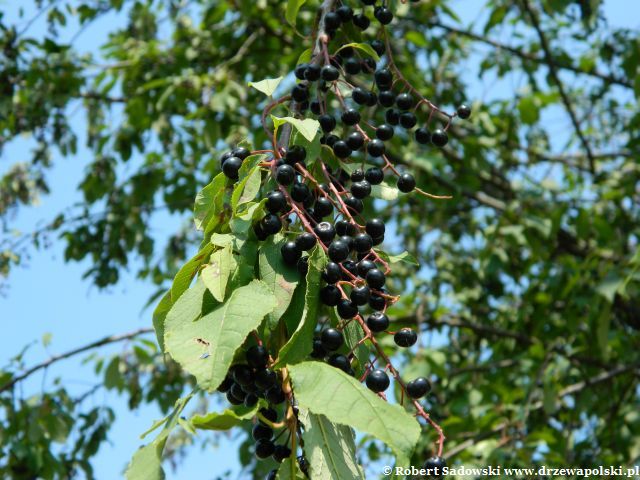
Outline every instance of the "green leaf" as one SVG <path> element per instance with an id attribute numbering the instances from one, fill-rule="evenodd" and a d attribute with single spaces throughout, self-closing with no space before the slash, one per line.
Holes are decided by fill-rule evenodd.
<path id="1" fill-rule="evenodd" d="M 609 351 L 609 334 L 612 317 L 611 308 L 613 303 L 604 303 L 597 318 L 596 333 L 597 344 L 603 359 L 608 359 Z"/>
<path id="2" fill-rule="evenodd" d="M 538 121 L 539 117 L 539 110 L 536 102 L 534 98 L 530 96 L 525 96 L 520 99 L 517 107 L 519 111 L 521 120 L 526 124 L 531 125 Z"/>
<path id="3" fill-rule="evenodd" d="M 194 219 L 195 225 L 198 230 L 209 230 L 207 227 L 212 220 L 215 220 L 217 215 L 222 211 L 226 178 L 223 173 L 220 173 L 206 186 L 197 194 L 194 207 Z"/>
<path id="4" fill-rule="evenodd" d="M 274 78 L 272 79 L 268 78 L 257 82 L 248 82 L 248 86 L 252 87 L 268 96 L 271 96 L 283 79 L 282 75 L 281 77 Z"/>
<path id="5" fill-rule="evenodd" d="M 320 142 L 321 135 L 320 135 L 319 131 L 315 136 L 312 141 L 308 141 L 305 137 L 296 131 L 292 138 L 293 144 L 302 146 L 306 150 L 307 154 L 306 163 L 309 165 L 320 156 L 322 146 Z"/>
<path id="6" fill-rule="evenodd" d="M 134 455 L 126 470 L 125 474 L 126 480 L 164 480 L 165 476 L 162 466 L 162 453 L 169 435 L 180 419 L 180 415 L 190 400 L 193 396 L 195 392 L 191 392 L 188 396 L 178 399 L 175 404 L 173 412 L 167 417 L 164 428 L 156 438 L 152 442 L 138 450 Z"/>
<path id="7" fill-rule="evenodd" d="M 244 406 L 240 406 L 228 409 L 221 413 L 209 413 L 205 415 L 196 415 L 191 418 L 191 423 L 196 429 L 213 430 L 228 430 L 240 424 L 244 421 L 251 420 L 255 415 L 258 409 L 258 404 L 250 408 Z"/>
<path id="8" fill-rule="evenodd" d="M 596 291 L 609 302 L 613 302 L 613 300 L 618 290 L 624 283 L 624 278 L 620 277 L 615 271 L 609 271 L 606 276 L 596 287 Z"/>
<path id="9" fill-rule="evenodd" d="M 239 182 L 234 189 L 231 199 L 232 208 L 234 213 L 236 213 L 242 205 L 246 204 L 254 200 L 260 189 L 261 181 L 261 172 L 260 167 L 256 166 L 251 169 L 248 175 Z"/>
<path id="10" fill-rule="evenodd" d="M 207 261 L 207 258 L 213 250 L 213 245 L 209 244 L 206 244 L 199 252 L 180 268 L 173 281 L 171 288 L 171 300 L 174 304 L 177 300 L 188 288 L 201 265 Z"/>
<path id="11" fill-rule="evenodd" d="M 316 120 L 307 118 L 302 120 L 291 117 L 283 117 L 281 118 L 270 115 L 276 128 L 285 123 L 289 123 L 310 142 L 312 142 L 317 133 L 320 126 L 319 122 Z"/>
<path id="12" fill-rule="evenodd" d="M 310 464 L 310 477 L 316 479 L 365 479 L 364 474 L 356 461 L 354 436 L 350 427 L 337 425 L 328 420 L 324 415 L 316 415 L 300 408 L 299 418 L 305 427 L 303 435 L 306 457 Z"/>
<path id="13" fill-rule="evenodd" d="M 226 302 L 195 322 L 191 315 L 175 316 L 168 315 L 165 330 L 165 345 L 168 353 L 187 371 L 196 377 L 199 386 L 211 392 L 222 382 L 231 363 L 235 352 L 242 344 L 248 334 L 259 326 L 263 318 L 275 308 L 276 302 L 273 295 L 262 281 L 255 280 L 247 285 L 234 290 Z"/>
<path id="14" fill-rule="evenodd" d="M 416 266 L 420 266 L 418 260 L 411 254 L 405 251 L 397 255 L 385 255 L 384 252 L 378 252 L 376 249 L 376 252 L 385 257 L 384 259 L 390 263 L 396 263 L 401 262 L 409 264 Z"/>
<path id="15" fill-rule="evenodd" d="M 277 477 L 278 480 L 305 480 L 307 477 L 300 471 L 296 459 L 292 460 L 291 458 L 286 458 L 279 467 Z"/>
<path id="16" fill-rule="evenodd" d="M 357 375 L 361 375 L 364 370 L 365 363 L 369 360 L 370 354 L 369 348 L 363 343 L 357 344 L 360 342 L 364 335 L 361 328 L 357 322 L 353 321 L 346 325 L 343 331 L 346 346 L 351 351 L 352 349 L 357 360 L 357 363 L 354 369 Z"/>
<path id="17" fill-rule="evenodd" d="M 268 315 L 268 326 L 271 330 L 275 328 L 278 322 L 287 309 L 290 303 L 299 280 L 300 274 L 294 269 L 288 266 L 283 262 L 280 250 L 284 240 L 283 236 L 279 235 L 275 237 L 271 237 L 266 241 L 262 243 L 259 256 L 259 265 L 260 277 L 265 284 L 270 288 L 277 302 L 276 307 L 273 312 Z"/>
<path id="18" fill-rule="evenodd" d="M 201 271 L 201 277 L 206 287 L 210 291 L 214 298 L 220 302 L 224 302 L 225 292 L 230 275 L 237 267 L 237 263 L 232 252 L 231 244 L 223 248 L 218 250 L 211 255 L 209 264 Z"/>
<path id="19" fill-rule="evenodd" d="M 286 20 L 291 26 L 295 27 L 297 22 L 297 17 L 299 10 L 306 0 L 288 0 L 286 10 L 285 16 Z"/>
<path id="20" fill-rule="evenodd" d="M 358 49 L 362 51 L 374 59 L 378 62 L 380 58 L 376 51 L 369 44 L 365 43 L 350 43 L 341 46 L 336 52 L 337 54 L 341 50 L 349 47 Z"/>
<path id="21" fill-rule="evenodd" d="M 375 198 L 384 199 L 382 200 L 392 201 L 397 199 L 399 195 L 399 190 L 396 188 L 389 185 L 385 182 L 380 183 L 382 184 L 376 185 L 372 185 L 371 190 L 371 195 Z"/>
<path id="22" fill-rule="evenodd" d="M 332 422 L 350 426 L 378 438 L 390 447 L 396 455 L 399 465 L 407 464 L 420 434 L 420 427 L 417 421 L 400 406 L 388 403 L 366 388 L 355 379 L 327 364 L 319 362 L 305 362 L 287 367 L 291 376 L 296 397 L 301 407 L 309 409 L 312 413 L 325 415 Z"/>
<path id="23" fill-rule="evenodd" d="M 166 317 L 172 307 L 171 292 L 169 289 L 164 295 L 152 314 L 152 320 L 158 343 L 162 352 L 164 352 L 164 325 Z"/>
<path id="24" fill-rule="evenodd" d="M 319 245 L 316 245 L 308 261 L 309 268 L 306 277 L 306 287 L 304 307 L 299 325 L 289 340 L 281 349 L 274 368 L 280 367 L 288 363 L 290 364 L 298 362 L 305 358 L 312 351 L 313 345 L 313 334 L 317 321 L 318 308 L 319 304 L 320 274 L 326 263 L 326 257 Z"/>
<path id="25" fill-rule="evenodd" d="M 171 306 L 162 323 L 156 321 L 154 314 L 154 327 L 159 340 L 160 347 L 164 353 L 165 349 L 164 335 L 167 322 L 173 322 L 182 317 L 186 321 L 192 321 L 200 316 L 202 309 L 202 302 L 206 287 L 202 280 L 198 280 L 193 287 L 189 289 L 175 302 Z M 165 299 L 164 297 L 161 306 Z"/>

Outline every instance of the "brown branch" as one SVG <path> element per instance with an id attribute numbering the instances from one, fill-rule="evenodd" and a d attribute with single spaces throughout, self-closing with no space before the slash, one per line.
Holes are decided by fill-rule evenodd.
<path id="1" fill-rule="evenodd" d="M 127 340 L 134 338 L 138 336 L 150 333 L 154 331 L 152 328 L 142 328 L 135 331 L 125 334 L 108 336 L 101 339 L 58 355 L 54 355 L 47 360 L 35 365 L 27 370 L 23 373 L 13 378 L 8 382 L 0 387 L 0 393 L 9 389 L 17 383 L 21 381 L 40 370 L 48 367 L 54 363 L 71 357 L 84 352 L 109 344 Z"/>
<path id="2" fill-rule="evenodd" d="M 541 64 L 547 64 L 548 59 L 493 40 L 468 30 L 459 29 L 442 23 L 438 21 L 432 21 L 428 25 L 440 28 L 449 32 L 472 39 L 493 47 L 497 49 L 506 51 L 526 60 Z M 595 70 L 590 71 L 581 69 L 568 63 L 563 62 L 555 57 L 553 61 L 556 68 L 571 71 L 577 74 L 591 76 L 599 79 L 611 84 L 622 86 L 626 88 L 633 89 L 633 85 L 627 80 L 612 74 L 608 74 Z"/>
<path id="3" fill-rule="evenodd" d="M 551 76 L 555 82 L 562 100 L 573 125 L 577 135 L 585 150 L 589 163 L 589 168 L 592 174 L 595 174 L 595 160 L 587 140 L 582 131 L 575 112 L 567 93 L 559 77 L 556 64 L 555 64 L 549 44 L 545 35 L 540 25 L 539 20 L 534 10 L 529 4 L 528 0 L 522 0 L 522 4 L 531 19 L 532 24 L 538 35 Z"/>

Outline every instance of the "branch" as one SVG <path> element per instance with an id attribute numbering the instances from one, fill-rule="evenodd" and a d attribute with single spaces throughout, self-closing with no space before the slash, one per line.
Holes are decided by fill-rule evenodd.
<path id="1" fill-rule="evenodd" d="M 577 117 L 570 100 L 558 75 L 557 68 L 552 56 L 551 50 L 546 37 L 543 32 L 536 14 L 529 4 L 528 0 L 522 0 L 522 4 L 531 19 L 532 24 L 538 35 L 551 76 L 556 84 L 562 100 L 576 132 L 585 150 L 589 163 L 589 168 L 592 174 L 595 174 L 595 161 L 589 145 L 580 127 Z"/>
<path id="2" fill-rule="evenodd" d="M 480 42 L 494 47 L 499 50 L 504 50 L 521 58 L 541 64 L 547 64 L 549 60 L 543 57 L 523 51 L 517 48 L 509 46 L 467 30 L 459 29 L 442 23 L 438 21 L 432 21 L 428 25 L 440 28 L 449 32 L 464 36 Z M 553 59 L 554 66 L 561 69 L 571 71 L 577 74 L 591 76 L 609 83 L 633 89 L 633 85 L 627 80 L 612 74 L 608 74 L 595 70 L 591 71 L 583 70 L 570 64 L 563 62 L 558 59 Z"/>
<path id="3" fill-rule="evenodd" d="M 131 339 L 141 335 L 147 334 L 153 332 L 153 328 L 142 328 L 126 334 L 108 336 L 88 344 L 66 352 L 62 354 L 52 356 L 51 358 L 32 367 L 0 387 L 0 393 L 4 392 L 12 387 L 17 383 L 23 380 L 39 370 L 46 368 L 57 362 L 87 351 L 110 344 Z"/>
<path id="4" fill-rule="evenodd" d="M 579 382 L 562 389 L 558 394 L 558 398 L 560 398 L 577 393 L 596 384 L 605 382 L 625 373 L 631 372 L 640 377 L 640 363 L 634 365 L 620 366 L 610 371 L 604 372 L 588 380 Z M 482 432 L 448 450 L 445 458 L 451 458 L 460 453 L 469 447 L 502 432 L 508 428 L 513 426 L 518 422 L 508 421 L 504 421 L 499 424 L 488 431 Z M 543 402 L 539 401 L 531 405 L 531 410 L 536 410 L 543 407 Z"/>

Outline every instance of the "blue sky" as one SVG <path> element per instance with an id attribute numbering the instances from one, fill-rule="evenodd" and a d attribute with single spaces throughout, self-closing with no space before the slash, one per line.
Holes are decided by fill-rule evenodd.
<path id="1" fill-rule="evenodd" d="M 100 291 L 80 278 L 89 266 L 89 262 L 63 263 L 63 250 L 54 236 L 52 248 L 32 252 L 26 267 L 14 268 L 9 279 L 9 288 L 0 299 L 0 316 L 10 334 L 0 336 L 1 361 L 3 365 L 26 344 L 36 341 L 25 357 L 28 365 L 47 359 L 50 354 L 59 353 L 110 334 L 126 332 L 151 325 L 150 310 L 141 313 L 142 307 L 154 290 L 152 286 L 136 280 L 133 275 L 125 273 L 117 286 L 107 291 Z M 97 404 L 109 404 L 117 411 L 118 419 L 110 434 L 110 443 L 102 447 L 94 462 L 97 479 L 120 478 L 122 470 L 140 442 L 137 436 L 161 415 L 157 409 L 145 406 L 133 412 L 128 409 L 125 401 L 114 394 L 100 392 L 88 401 Z M 64 158 L 54 157 L 55 166 L 48 176 L 53 193 L 43 198 L 40 206 L 23 210 L 11 223 L 16 230 L 29 233 L 40 224 L 51 220 L 57 213 L 81 199 L 76 192 L 91 153 L 81 147 L 76 156 Z M 169 479 L 214 478 L 229 469 L 239 470 L 235 443 L 223 443 L 220 448 L 203 452 L 193 451 L 177 472 L 166 471 Z M 50 385 L 54 378 L 61 376 L 70 388 L 84 391 L 97 380 L 91 369 L 82 366 L 77 358 L 56 364 L 46 375 L 36 374 L 22 386 L 25 395 L 40 392 L 43 384 Z M 88 51 L 95 51 L 113 24 L 122 20 L 110 14 L 85 31 L 75 43 Z M 638 15 L 629 15 L 629 0 L 607 0 L 605 4 L 608 19 L 613 26 L 638 27 Z M 14 142 L 5 149 L 0 160 L 0 174 L 17 159 L 27 159 L 31 143 L 27 137 Z M 458 0 L 453 3 L 465 24 L 480 15 L 482 2 L 478 0 Z M 153 223 L 154 233 L 161 239 L 179 227 L 183 219 L 161 214 Z M 0 9 L 7 19 L 16 19 L 18 6 L 31 3 L 0 0 Z M 496 86 L 485 84 L 474 84 L 468 94 L 470 100 L 486 98 Z M 85 120 L 80 111 L 72 117 L 77 132 L 83 132 Z M 30 31 L 35 34 L 45 31 L 45 23 L 42 19 L 33 24 Z M 51 344 L 45 349 L 40 338 L 47 333 L 53 334 Z M 101 349 L 102 354 L 116 352 L 123 344 Z M 34 15 L 28 11 L 26 19 Z M 507 44 L 509 39 L 501 38 Z"/>

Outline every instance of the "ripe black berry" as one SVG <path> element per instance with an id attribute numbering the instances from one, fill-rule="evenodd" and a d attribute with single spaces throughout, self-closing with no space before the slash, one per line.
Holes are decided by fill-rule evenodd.
<path id="1" fill-rule="evenodd" d="M 323 348 L 328 351 L 333 351 L 338 350 L 342 346 L 344 342 L 344 338 L 342 333 L 338 330 L 334 328 L 327 328 L 322 331 L 321 336 L 321 340 Z"/>
<path id="2" fill-rule="evenodd" d="M 348 221 L 344 220 L 340 220 L 335 223 L 336 233 L 341 236 L 346 235 L 352 235 L 356 232 L 356 228 L 353 224 Z"/>
<path id="3" fill-rule="evenodd" d="M 246 357 L 248 364 L 253 367 L 257 369 L 261 369 L 267 366 L 269 356 L 268 352 L 264 346 L 258 345 L 254 345 L 247 350 Z"/>
<path id="4" fill-rule="evenodd" d="M 231 391 L 227 391 L 229 392 L 226 392 L 226 397 L 230 404 L 231 403 L 233 405 L 239 405 L 243 404 L 244 400 L 244 397 L 243 399 L 239 399 L 234 396 Z"/>
<path id="5" fill-rule="evenodd" d="M 400 114 L 400 124 L 406 129 L 410 129 L 414 127 L 417 123 L 417 119 L 415 114 L 411 112 L 404 112 Z"/>
<path id="6" fill-rule="evenodd" d="M 471 110 L 469 106 L 465 104 L 463 104 L 458 107 L 457 112 L 458 117 L 462 119 L 468 119 L 471 113 Z"/>
<path id="7" fill-rule="evenodd" d="M 366 278 L 366 275 L 368 271 L 376 267 L 375 263 L 370 260 L 364 259 L 357 264 L 357 271 L 358 275 L 362 278 Z"/>
<path id="8" fill-rule="evenodd" d="M 368 286 L 362 285 L 363 286 L 354 287 L 350 294 L 350 298 L 353 303 L 359 306 L 362 306 L 367 304 L 370 297 L 370 290 Z"/>
<path id="9" fill-rule="evenodd" d="M 360 113 L 356 110 L 351 108 L 346 110 L 342 113 L 341 118 L 342 122 L 347 125 L 354 125 L 360 122 Z"/>
<path id="10" fill-rule="evenodd" d="M 276 384 L 277 380 L 277 376 L 275 372 L 271 370 L 267 369 L 261 369 L 256 372 L 255 377 L 255 385 L 261 390 L 265 390 L 271 387 Z"/>
<path id="11" fill-rule="evenodd" d="M 331 65 L 326 65 L 322 68 L 321 73 L 321 78 L 326 81 L 331 82 L 337 80 L 339 77 L 339 72 L 337 68 Z"/>
<path id="12" fill-rule="evenodd" d="M 321 137 L 321 144 L 325 144 L 331 147 L 335 144 L 336 141 L 341 140 L 335 135 L 331 134 L 331 135 Z"/>
<path id="13" fill-rule="evenodd" d="M 388 328 L 389 324 L 389 319 L 387 315 L 381 312 L 373 312 L 367 319 L 367 324 L 369 328 L 372 332 L 380 332 L 384 331 Z"/>
<path id="14" fill-rule="evenodd" d="M 321 72 L 321 68 L 319 65 L 315 64 L 309 64 L 306 69 L 305 72 L 305 79 L 309 81 L 316 81 L 320 78 Z"/>
<path id="15" fill-rule="evenodd" d="M 353 277 L 357 276 L 357 264 L 351 260 L 347 260 L 342 263 L 342 265 Z M 352 278 L 345 272 L 343 272 L 342 278 L 345 280 L 349 280 Z"/>
<path id="16" fill-rule="evenodd" d="M 350 196 L 346 198 L 345 197 L 344 202 L 347 207 L 349 212 L 353 214 L 356 213 L 361 213 L 364 207 L 363 202 L 359 199 L 356 198 L 352 196 Z"/>
<path id="17" fill-rule="evenodd" d="M 293 145 L 288 148 L 284 158 L 286 163 L 292 165 L 296 163 L 303 162 L 306 157 L 306 152 L 305 148 L 299 145 Z"/>
<path id="18" fill-rule="evenodd" d="M 363 72 L 368 73 L 375 71 L 376 67 L 376 63 L 374 59 L 369 57 L 363 59 L 361 65 Z"/>
<path id="19" fill-rule="evenodd" d="M 377 294 L 373 293 L 372 293 L 369 301 L 369 305 L 372 309 L 377 310 L 382 310 L 386 307 L 386 302 L 385 298 Z"/>
<path id="20" fill-rule="evenodd" d="M 325 357 L 327 353 L 322 344 L 320 339 L 316 338 L 313 342 L 313 349 L 311 355 L 312 358 L 320 359 Z"/>
<path id="21" fill-rule="evenodd" d="M 225 176 L 233 180 L 238 180 L 238 172 L 242 164 L 242 160 L 240 158 L 232 156 L 232 157 L 226 159 L 222 166 L 222 170 Z"/>
<path id="22" fill-rule="evenodd" d="M 246 396 L 243 403 L 245 407 L 251 408 L 257 404 L 259 400 L 259 397 L 254 393 L 250 393 L 246 395 Z"/>
<path id="23" fill-rule="evenodd" d="M 402 192 L 406 193 L 410 192 L 415 188 L 416 184 L 414 177 L 410 174 L 405 172 L 400 175 L 397 181 L 397 188 Z"/>
<path id="24" fill-rule="evenodd" d="M 316 214 L 321 217 L 327 216 L 333 212 L 333 205 L 331 201 L 326 197 L 319 197 L 316 201 L 314 205 L 314 209 Z"/>
<path id="25" fill-rule="evenodd" d="M 384 173 L 380 168 L 376 167 L 370 167 L 365 173 L 365 179 L 372 185 L 377 185 L 383 182 L 384 177 Z"/>
<path id="26" fill-rule="evenodd" d="M 398 110 L 392 108 L 385 111 L 385 121 L 391 125 L 397 125 L 399 124 L 400 114 Z"/>
<path id="27" fill-rule="evenodd" d="M 217 391 L 220 392 L 224 393 L 226 392 L 230 389 L 234 382 L 232 377 L 228 375 L 227 375 L 220 385 L 218 386 Z"/>
<path id="28" fill-rule="evenodd" d="M 295 67 L 294 73 L 297 79 L 302 80 L 306 79 L 305 78 L 304 74 L 308 66 L 307 62 L 302 64 L 300 64 Z"/>
<path id="29" fill-rule="evenodd" d="M 318 117 L 318 121 L 323 131 L 327 133 L 331 132 L 336 126 L 336 122 L 335 118 L 331 115 L 327 114 L 323 114 Z"/>
<path id="30" fill-rule="evenodd" d="M 359 253 L 365 253 L 370 251 L 372 247 L 372 239 L 370 235 L 366 233 L 361 233 L 356 235 L 354 239 L 354 249 Z"/>
<path id="31" fill-rule="evenodd" d="M 267 458 L 273 454 L 275 449 L 274 443 L 269 440 L 260 439 L 256 442 L 255 447 L 255 453 L 257 457 L 263 459 Z"/>
<path id="32" fill-rule="evenodd" d="M 355 25 L 362 30 L 366 30 L 369 27 L 370 23 L 370 19 L 363 13 L 361 13 L 357 15 L 354 15 L 352 20 L 354 24 Z"/>
<path id="33" fill-rule="evenodd" d="M 417 336 L 416 332 L 409 328 L 403 328 L 396 332 L 394 336 L 394 340 L 397 345 L 401 347 L 410 347 L 415 344 L 417 340 Z"/>
<path id="34" fill-rule="evenodd" d="M 359 132 L 353 132 L 347 136 L 346 142 L 349 148 L 354 151 L 359 150 L 364 144 L 364 139 L 363 135 Z"/>
<path id="35" fill-rule="evenodd" d="M 350 156 L 352 152 L 345 141 L 341 140 L 337 140 L 334 144 L 332 148 L 334 153 L 337 157 L 342 159 L 346 158 Z"/>
<path id="36" fill-rule="evenodd" d="M 380 369 L 375 369 L 369 373 L 366 379 L 366 384 L 369 389 L 377 393 L 385 391 L 389 387 L 390 383 L 389 377 L 384 370 Z"/>
<path id="37" fill-rule="evenodd" d="M 375 268 L 370 270 L 367 274 L 366 279 L 367 282 L 370 287 L 377 290 L 384 286 L 386 279 L 385 274 L 379 269 Z"/>
<path id="38" fill-rule="evenodd" d="M 352 95 L 353 100 L 357 103 L 361 105 L 363 105 L 367 103 L 368 102 L 370 93 L 362 88 L 358 87 L 353 90 Z"/>
<path id="39" fill-rule="evenodd" d="M 446 463 L 445 459 L 439 456 L 434 456 L 429 458 L 424 462 L 423 467 L 427 471 L 426 473 L 427 477 L 434 478 L 442 478 L 444 475 L 444 467 L 446 467 Z"/>
<path id="40" fill-rule="evenodd" d="M 350 58 L 345 61 L 343 67 L 347 73 L 353 75 L 357 75 L 361 70 L 360 61 L 356 58 Z"/>
<path id="41" fill-rule="evenodd" d="M 352 184 L 350 190 L 353 196 L 358 199 L 363 199 L 370 195 L 371 191 L 371 186 L 369 182 L 365 180 L 357 181 Z"/>
<path id="42" fill-rule="evenodd" d="M 379 22 L 383 25 L 389 24 L 393 19 L 393 14 L 389 8 L 383 6 L 375 8 L 374 15 Z"/>
<path id="43" fill-rule="evenodd" d="M 382 156 L 385 152 L 385 146 L 381 139 L 372 139 L 367 146 L 367 152 L 373 157 L 378 157 Z"/>
<path id="44" fill-rule="evenodd" d="M 331 223 L 327 222 L 320 222 L 314 227 L 314 231 L 317 237 L 326 245 L 327 245 L 332 241 L 336 234 L 335 229 Z"/>
<path id="45" fill-rule="evenodd" d="M 296 238 L 295 242 L 298 248 L 302 251 L 309 251 L 315 246 L 317 241 L 315 236 L 309 232 L 304 232 Z"/>
<path id="46" fill-rule="evenodd" d="M 369 95 L 369 97 L 367 103 L 368 106 L 372 107 L 377 105 L 377 96 L 374 92 L 370 92 Z"/>
<path id="47" fill-rule="evenodd" d="M 419 127 L 415 132 L 415 137 L 417 142 L 421 144 L 426 144 L 430 143 L 431 139 L 431 134 L 429 130 L 425 127 Z"/>
<path id="48" fill-rule="evenodd" d="M 252 369 L 247 365 L 234 365 L 232 373 L 234 380 L 238 385 L 246 385 L 254 381 L 254 375 Z"/>
<path id="49" fill-rule="evenodd" d="M 272 235 L 278 233 L 282 227 L 282 223 L 280 219 L 277 215 L 273 214 L 267 214 L 261 221 L 261 227 L 265 234 Z"/>
<path id="50" fill-rule="evenodd" d="M 270 440 L 273 436 L 273 432 L 272 428 L 260 423 L 256 423 L 252 430 L 252 436 L 255 441 L 263 439 L 266 440 Z"/>
<path id="51" fill-rule="evenodd" d="M 385 224 L 382 220 L 377 218 L 374 218 L 367 221 L 365 227 L 366 232 L 370 234 L 373 238 L 384 234 L 386 229 Z"/>
<path id="52" fill-rule="evenodd" d="M 448 136 L 446 132 L 441 129 L 437 129 L 432 132 L 431 137 L 431 141 L 435 146 L 440 147 L 444 147 L 448 142 Z"/>
<path id="53" fill-rule="evenodd" d="M 288 446 L 284 445 L 276 445 L 275 448 L 273 455 L 274 460 L 275 460 L 280 463 L 291 455 L 291 450 Z M 274 475 L 274 479 L 276 478 Z"/>
<path id="54" fill-rule="evenodd" d="M 295 176 L 295 171 L 293 167 L 287 164 L 285 164 L 278 167 L 276 171 L 276 180 L 279 184 L 284 185 L 289 185 L 294 182 Z"/>
<path id="55" fill-rule="evenodd" d="M 339 14 L 335 12 L 328 12 L 325 16 L 324 20 L 326 28 L 333 30 L 334 30 L 340 27 L 341 23 L 341 19 Z"/>
<path id="56" fill-rule="evenodd" d="M 346 372 L 350 369 L 350 363 L 346 356 L 341 354 L 334 354 L 328 359 L 328 363 L 332 366 Z"/>
<path id="57" fill-rule="evenodd" d="M 289 265 L 294 266 L 301 257 L 301 251 L 298 247 L 294 241 L 288 241 L 281 246 L 281 252 L 284 262 Z"/>
<path id="58" fill-rule="evenodd" d="M 413 97 L 408 93 L 400 93 L 396 98 L 396 103 L 398 107 L 402 110 L 409 110 L 413 105 Z"/>
<path id="59" fill-rule="evenodd" d="M 395 95 L 393 92 L 389 91 L 381 91 L 378 95 L 378 103 L 382 106 L 387 108 L 392 106 L 395 102 Z"/>
<path id="60" fill-rule="evenodd" d="M 301 83 L 294 86 L 291 94 L 293 99 L 297 102 L 303 102 L 309 99 L 309 92 L 308 87 L 304 84 Z M 305 76 L 307 71 L 305 70 Z"/>
<path id="61" fill-rule="evenodd" d="M 376 128 L 376 135 L 378 139 L 385 141 L 389 140 L 393 137 L 394 133 L 394 130 L 392 126 L 388 124 L 383 124 Z"/>
<path id="62" fill-rule="evenodd" d="M 271 408 L 261 408 L 258 412 L 268 420 L 275 423 L 278 419 L 278 415 L 277 411 Z"/>
<path id="63" fill-rule="evenodd" d="M 387 90 L 390 88 L 393 81 L 393 76 L 391 72 L 387 68 L 378 69 L 374 74 L 375 81 L 377 86 L 382 90 Z"/>
<path id="64" fill-rule="evenodd" d="M 267 199 L 265 205 L 267 209 L 270 213 L 276 214 L 282 210 L 286 207 L 286 199 L 284 194 L 278 190 L 274 190 L 267 195 Z"/>
<path id="65" fill-rule="evenodd" d="M 265 392 L 265 398 L 269 403 L 273 405 L 277 405 L 283 403 L 286 398 L 284 393 L 282 389 L 278 384 Z"/>
<path id="66" fill-rule="evenodd" d="M 346 5 L 343 5 L 336 9 L 336 13 L 339 15 L 342 22 L 346 22 L 351 20 L 353 16 L 353 11 L 350 7 Z"/>
<path id="67" fill-rule="evenodd" d="M 431 384 L 425 377 L 419 377 L 414 380 L 407 383 L 406 388 L 407 394 L 412 398 L 419 398 L 425 395 L 430 392 L 431 388 Z"/>
<path id="68" fill-rule="evenodd" d="M 371 40 L 370 44 L 374 50 L 375 50 L 378 55 L 383 55 L 385 52 L 385 44 L 381 40 Z"/>
<path id="69" fill-rule="evenodd" d="M 335 240 L 328 246 L 328 255 L 330 259 L 334 262 L 341 262 L 347 259 L 350 250 L 348 244 L 340 240 Z"/>
<path id="70" fill-rule="evenodd" d="M 354 182 L 358 182 L 364 180 L 364 171 L 360 168 L 358 168 L 352 172 L 350 176 L 350 180 Z"/>
<path id="71" fill-rule="evenodd" d="M 316 115 L 320 115 L 321 113 L 321 104 L 319 100 L 315 99 L 310 102 L 310 109 L 312 113 Z"/>
<path id="72" fill-rule="evenodd" d="M 337 309 L 339 316 L 343 319 L 350 319 L 356 316 L 358 313 L 357 305 L 349 300 L 345 299 L 341 299 L 337 305 Z"/>
<path id="73" fill-rule="evenodd" d="M 310 191 L 307 185 L 303 183 L 297 182 L 292 185 L 291 190 L 291 197 L 294 201 L 299 202 L 304 202 L 310 195 Z M 286 202 L 285 205 L 286 207 Z"/>
<path id="74" fill-rule="evenodd" d="M 250 152 L 247 148 L 243 147 L 235 147 L 231 152 L 231 156 L 234 156 L 239 158 L 242 160 L 246 159 L 250 154 Z"/>
<path id="75" fill-rule="evenodd" d="M 334 284 L 342 278 L 342 271 L 340 267 L 337 263 L 333 262 L 328 262 L 322 275 L 323 280 L 329 284 Z"/>

